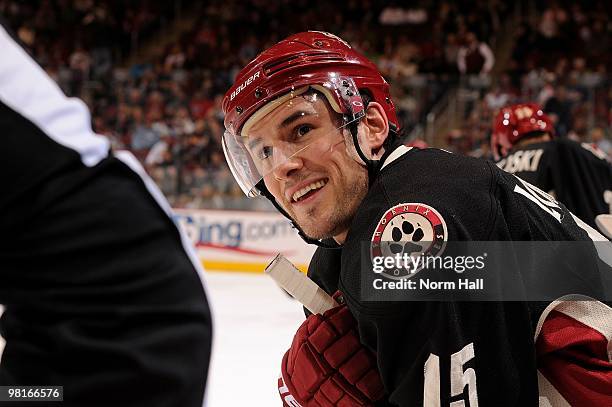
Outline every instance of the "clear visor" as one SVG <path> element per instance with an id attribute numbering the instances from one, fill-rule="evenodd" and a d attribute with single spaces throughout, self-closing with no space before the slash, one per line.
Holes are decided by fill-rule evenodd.
<path id="1" fill-rule="evenodd" d="M 356 90 L 348 92 L 356 109 L 349 114 L 337 114 L 342 111 L 331 94 L 326 94 L 331 89 L 321 86 L 310 86 L 293 91 L 270 102 L 253 115 L 243 126 L 239 134 L 233 134 L 227 130 L 224 135 L 222 145 L 229 167 L 246 196 L 253 197 L 260 194 L 257 184 L 266 177 L 280 179 L 295 167 L 297 160 L 315 159 L 320 160 L 337 148 L 344 148 L 345 138 L 351 136 L 346 127 L 363 118 L 363 108 L 361 100 Z"/>

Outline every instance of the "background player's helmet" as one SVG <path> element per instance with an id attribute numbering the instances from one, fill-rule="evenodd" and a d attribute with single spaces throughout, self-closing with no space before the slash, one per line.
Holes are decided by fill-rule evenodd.
<path id="1" fill-rule="evenodd" d="M 554 137 L 554 127 L 550 118 L 546 115 L 538 104 L 532 103 L 525 103 L 512 105 L 502 108 L 496 116 L 493 125 L 493 131 L 491 139 L 492 150 L 496 159 L 506 155 L 515 143 L 522 139 L 540 133 L 548 133 Z"/>
<path id="2" fill-rule="evenodd" d="M 246 195 L 250 197 L 265 194 L 261 170 L 245 147 L 247 135 L 245 131 L 252 121 L 274 107 L 273 101 L 281 100 L 288 95 L 301 94 L 307 89 L 313 89 L 323 94 L 334 111 L 342 115 L 345 123 L 358 120 L 363 116 L 364 110 L 360 93 L 381 104 L 387 116 L 391 131 L 397 134 L 399 127 L 394 105 L 390 97 L 389 86 L 374 64 L 337 36 L 325 32 L 309 31 L 290 36 L 260 54 L 243 69 L 237 76 L 234 84 L 224 96 L 223 104 L 225 132 L 222 144 L 230 169 Z"/>

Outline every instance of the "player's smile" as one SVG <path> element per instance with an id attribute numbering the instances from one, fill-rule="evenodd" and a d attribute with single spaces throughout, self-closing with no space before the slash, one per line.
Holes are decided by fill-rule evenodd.
<path id="1" fill-rule="evenodd" d="M 319 178 L 317 179 L 312 179 L 302 182 L 295 186 L 286 189 L 285 194 L 285 199 L 293 206 L 299 206 L 313 202 L 325 187 L 330 179 L 328 178 Z"/>

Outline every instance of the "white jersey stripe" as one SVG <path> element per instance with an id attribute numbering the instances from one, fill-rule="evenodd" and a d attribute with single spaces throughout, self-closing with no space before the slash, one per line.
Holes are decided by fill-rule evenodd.
<path id="1" fill-rule="evenodd" d="M 607 345 L 608 361 L 612 362 L 612 308 L 601 302 L 585 296 L 575 295 L 569 295 L 560 298 L 552 302 L 542 313 L 537 324 L 533 342 L 537 341 L 544 323 L 551 311 L 555 310 L 562 313 L 599 332 L 608 340 Z"/>
<path id="2" fill-rule="evenodd" d="M 414 147 L 408 147 L 404 145 L 400 145 L 402 146 L 397 147 L 386 159 L 381 168 L 381 170 L 385 168 L 385 167 L 398 159 L 413 148 Z"/>
<path id="3" fill-rule="evenodd" d="M 4 27 L 0 26 L 0 101 L 36 125 L 49 137 L 58 143 L 76 151 L 80 154 L 82 162 L 88 166 L 94 166 L 108 155 L 110 144 L 105 137 L 96 134 L 92 131 L 90 114 L 86 105 L 79 99 L 66 97 L 57 84 L 51 80 L 41 67 L 13 40 Z"/>
<path id="4" fill-rule="evenodd" d="M 612 308 L 601 302 L 597 301 L 580 301 L 576 302 L 563 302 L 558 305 L 555 310 L 564 314 L 597 331 L 603 335 L 608 341 L 607 345 L 608 361 L 612 362 Z"/>
<path id="5" fill-rule="evenodd" d="M 539 397 L 539 407 L 571 407 L 571 406 L 552 384 L 548 381 L 542 373 L 538 371 L 537 374 L 538 379 Z"/>

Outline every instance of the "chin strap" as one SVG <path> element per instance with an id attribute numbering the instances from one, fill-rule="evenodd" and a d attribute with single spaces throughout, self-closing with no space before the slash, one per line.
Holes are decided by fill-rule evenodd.
<path id="1" fill-rule="evenodd" d="M 351 133 L 354 147 L 361 160 L 365 163 L 368 173 L 369 186 L 371 186 L 376 178 L 386 158 L 397 146 L 403 142 L 400 137 L 398 137 L 397 127 L 393 123 L 389 123 L 389 134 L 381 146 L 384 150 L 384 152 L 380 159 L 376 160 L 371 160 L 365 155 L 360 146 L 358 138 L 358 129 L 359 121 L 356 121 L 350 124 L 349 129 Z"/>
<path id="2" fill-rule="evenodd" d="M 291 222 L 292 227 L 296 229 L 300 237 L 307 243 L 316 245 L 320 247 L 329 249 L 342 247 L 336 243 L 334 239 L 324 239 L 320 240 L 312 238 L 305 234 L 305 233 L 276 200 L 266 187 L 262 179 L 256 186 L 263 196 L 270 200 L 277 210 Z"/>

